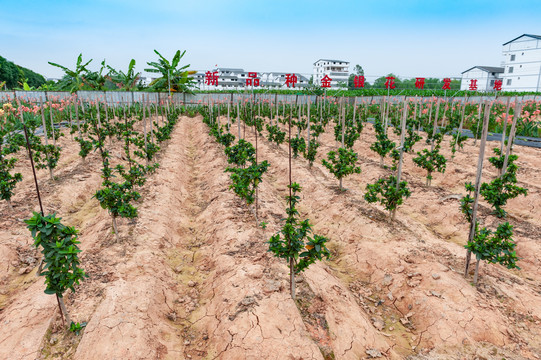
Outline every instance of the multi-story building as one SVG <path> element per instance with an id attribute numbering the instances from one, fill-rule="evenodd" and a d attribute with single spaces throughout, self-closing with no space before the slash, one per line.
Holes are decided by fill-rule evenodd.
<path id="1" fill-rule="evenodd" d="M 208 84 L 206 72 L 198 72 L 192 76 L 197 88 L 201 90 L 239 90 L 263 88 L 277 88 L 288 89 L 286 82 L 287 76 L 296 78 L 295 88 L 302 88 L 308 86 L 309 80 L 304 76 L 298 73 L 266 72 L 248 72 L 240 68 L 217 68 L 209 71 L 215 77 L 216 83 L 212 83 Z M 291 83 L 289 88 L 292 88 Z"/>
<path id="2" fill-rule="evenodd" d="M 510 91 L 541 91 L 541 36 L 537 35 L 524 34 L 516 38 L 503 44 L 503 59 L 502 66 L 505 70 L 502 76 L 503 82 L 503 90 Z"/>
<path id="3" fill-rule="evenodd" d="M 508 91 L 541 91 L 541 36 L 528 34 L 524 34 L 503 44 L 502 52 L 503 60 L 500 67 L 490 66 L 475 66 L 463 72 L 462 75 L 461 90 L 470 90 L 470 85 L 472 80 L 477 80 L 478 91 L 493 91 L 495 82 L 501 80 L 501 90 Z"/>
<path id="4" fill-rule="evenodd" d="M 331 88 L 339 88 L 341 83 L 347 86 L 349 75 L 349 62 L 341 60 L 320 59 L 314 63 L 313 74 L 313 83 L 316 85 L 321 86 L 324 79 L 331 79 L 330 86 L 331 84 Z"/>
<path id="5" fill-rule="evenodd" d="M 462 73 L 461 85 L 460 90 L 471 90 L 472 82 L 477 87 L 476 91 L 493 91 L 494 89 L 495 81 L 501 80 L 501 75 L 503 74 L 504 68 L 500 67 L 484 66 L 475 66 L 463 72 Z"/>

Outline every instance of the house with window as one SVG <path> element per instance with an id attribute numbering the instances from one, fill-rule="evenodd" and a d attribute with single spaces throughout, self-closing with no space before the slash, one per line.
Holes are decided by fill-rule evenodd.
<path id="1" fill-rule="evenodd" d="M 503 60 L 500 67 L 488 66 L 475 66 L 463 72 L 462 75 L 461 90 L 471 90 L 472 79 L 476 81 L 478 91 L 493 91 L 495 82 L 501 80 L 502 82 L 501 90 L 506 91 L 541 91 L 541 35 L 523 34 L 503 44 L 502 52 Z"/>
<path id="2" fill-rule="evenodd" d="M 504 67 L 482 66 L 475 66 L 463 72 L 462 73 L 461 85 L 460 90 L 472 90 L 472 86 L 477 87 L 476 91 L 493 91 L 494 89 L 495 81 L 502 80 L 501 76 L 504 71 Z"/>
<path id="3" fill-rule="evenodd" d="M 315 85 L 322 86 L 322 79 L 326 76 L 331 79 L 331 88 L 339 88 L 339 84 L 344 84 L 347 86 L 349 75 L 349 62 L 341 60 L 324 59 L 320 59 L 314 63 L 313 72 L 313 81 Z"/>
<path id="4" fill-rule="evenodd" d="M 504 58 L 502 64 L 505 70 L 502 76 L 503 82 L 503 90 L 508 91 L 541 91 L 541 35 L 524 34 L 503 44 L 502 54 Z"/>

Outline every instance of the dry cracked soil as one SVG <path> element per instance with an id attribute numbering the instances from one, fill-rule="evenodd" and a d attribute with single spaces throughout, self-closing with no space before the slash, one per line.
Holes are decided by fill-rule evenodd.
<path id="1" fill-rule="evenodd" d="M 141 189 L 142 199 L 138 201 L 139 218 L 119 221 L 119 240 L 111 232 L 111 219 L 92 196 L 100 185 L 100 160 L 94 152 L 83 163 L 77 154 L 79 145 L 67 135 L 61 139 L 62 155 L 53 183 L 45 170 L 37 171 L 46 212 L 58 212 L 65 223 L 80 230 L 82 266 L 89 276 L 75 291 L 64 296 L 73 320 L 88 323 L 79 336 L 63 330 L 55 298 L 45 294 L 43 278 L 36 275 L 40 255 L 33 247 L 32 239 L 23 222 L 38 205 L 28 159 L 21 150 L 16 170 L 24 174 L 12 202 L 15 210 L 11 213 L 4 201 L 0 205 L 0 359 L 13 360 L 55 359 L 394 359 L 541 359 L 541 151 L 517 146 L 519 183 L 529 189 L 529 196 L 516 198 L 507 205 L 510 223 L 514 226 L 520 271 L 482 263 L 478 288 L 472 285 L 472 276 L 463 277 L 467 226 L 459 209 L 459 199 L 465 194 L 464 182 L 474 181 L 479 148 L 471 139 L 452 161 L 447 138 L 442 152 L 449 160 L 445 174 L 435 174 L 431 187 L 425 186 L 425 172 L 413 165 L 411 153 L 405 156 L 404 177 L 409 183 L 413 194 L 398 211 L 396 221 L 390 224 L 383 208 L 364 201 L 365 187 L 390 171 L 379 167 L 379 157 L 368 148 L 375 138 L 371 125 L 367 125 L 355 146 L 362 172 L 344 179 L 345 192 L 339 191 L 338 182 L 321 164 L 322 156 L 337 147 L 330 125 L 322 136 L 317 162 L 311 168 L 304 158 L 293 159 L 292 176 L 303 187 L 299 208 L 301 217 L 310 219 L 316 233 L 328 236 L 332 259 L 314 264 L 297 279 L 297 302 L 290 298 L 287 265 L 269 253 L 267 239 L 280 228 L 285 212 L 288 177 L 287 146 L 272 144 L 262 136 L 258 140 L 258 159 L 271 162 L 259 190 L 259 221 L 268 222 L 266 230 L 258 226 L 253 215 L 230 189 L 223 148 L 210 137 L 200 115 L 193 118 L 182 116 L 171 137 L 158 154 L 159 168 Z M 484 226 L 495 228 L 500 220 L 491 214 L 490 206 L 481 200 L 479 213 Z M 482 177 L 486 182 L 497 175 L 486 160 Z M 112 153 L 120 163 L 121 146 L 114 143 Z M 247 140 L 256 143 L 252 129 L 245 130 Z M 487 144 L 487 156 L 497 143 Z"/>

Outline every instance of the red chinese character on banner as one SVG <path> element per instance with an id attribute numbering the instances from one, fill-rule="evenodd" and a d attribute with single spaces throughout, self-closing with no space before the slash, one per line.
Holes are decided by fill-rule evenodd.
<path id="1" fill-rule="evenodd" d="M 212 72 L 208 71 L 205 74 L 205 84 L 208 85 L 213 85 L 217 86 L 218 84 L 218 78 L 217 71 Z"/>
<path id="2" fill-rule="evenodd" d="M 425 79 L 426 78 L 416 78 L 415 87 L 415 88 L 420 89 L 424 89 Z"/>
<path id="3" fill-rule="evenodd" d="M 321 87 L 325 88 L 329 88 L 331 87 L 331 83 L 332 79 L 327 75 L 325 75 L 321 80 Z"/>
<path id="4" fill-rule="evenodd" d="M 297 76 L 293 73 L 294 74 L 285 74 L 286 78 L 285 86 L 286 84 L 288 88 L 289 86 L 290 88 L 290 84 L 293 88 L 294 87 L 298 80 Z"/>
<path id="5" fill-rule="evenodd" d="M 450 89 L 451 79 L 449 78 L 445 78 L 443 79 L 444 85 L 442 86 L 442 90 L 450 90 L 451 88 Z"/>
<path id="6" fill-rule="evenodd" d="M 474 91 L 478 89 L 477 82 L 477 80 L 475 79 L 471 79 L 470 81 L 469 90 L 470 90 Z"/>
<path id="7" fill-rule="evenodd" d="M 501 80 L 495 80 L 494 84 L 493 89 L 497 91 L 501 91 L 502 89 L 503 81 Z"/>
<path id="8" fill-rule="evenodd" d="M 260 80 L 261 79 L 257 78 L 257 72 L 250 72 L 248 73 L 248 77 L 246 80 L 246 86 L 252 85 L 253 86 L 259 86 L 260 84 Z"/>
<path id="9" fill-rule="evenodd" d="M 354 79 L 354 87 L 357 88 L 364 88 L 365 86 L 365 77 L 363 76 L 355 76 Z"/>
<path id="10" fill-rule="evenodd" d="M 395 84 L 394 79 L 395 81 L 395 77 L 389 76 L 390 77 L 386 77 L 385 88 L 388 89 L 394 89 L 396 87 Z"/>

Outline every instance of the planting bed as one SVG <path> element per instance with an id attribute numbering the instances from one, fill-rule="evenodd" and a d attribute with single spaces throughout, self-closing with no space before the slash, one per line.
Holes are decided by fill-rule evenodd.
<path id="1" fill-rule="evenodd" d="M 479 147 L 470 139 L 452 161 L 447 138 L 441 152 L 448 160 L 445 174 L 435 173 L 431 188 L 424 185 L 426 172 L 414 165 L 411 154 L 405 154 L 402 178 L 408 181 L 412 194 L 399 209 L 392 224 L 383 208 L 364 200 L 366 186 L 388 172 L 379 166 L 380 157 L 369 149 L 375 138 L 373 126 L 368 123 L 352 149 L 358 153 L 362 172 L 343 179 L 344 192 L 339 190 L 338 182 L 321 163 L 325 153 L 338 148 L 330 124 L 320 138 L 321 145 L 313 167 L 302 157 L 292 160 L 292 178 L 303 187 L 299 209 L 301 217 L 310 219 L 316 233 L 327 237 L 332 259 L 314 264 L 297 278 L 297 301 L 290 299 L 287 263 L 268 252 L 268 240 L 282 225 L 288 183 L 288 146 L 272 144 L 262 136 L 258 140 L 258 161 L 268 160 L 271 165 L 258 189 L 259 220 L 268 224 L 262 229 L 248 209 L 229 189 L 230 182 L 223 147 L 210 136 L 201 116 L 182 117 L 158 155 L 160 166 L 141 189 L 143 199 L 138 201 L 139 215 L 135 220 L 119 219 L 119 239 L 111 233 L 111 217 L 92 196 L 100 185 L 101 160 L 95 151 L 84 162 L 78 157 L 79 145 L 65 136 L 59 140 L 63 155 L 55 172 L 58 179 L 50 182 L 47 170 L 37 171 L 46 212 L 58 211 L 64 222 L 80 230 L 81 265 L 89 276 L 73 293 L 67 292 L 64 298 L 73 319 L 88 323 L 79 336 L 63 331 L 54 296 L 44 294 L 43 278 L 36 276 L 39 255 L 24 222 L 38 205 L 29 160 L 21 149 L 15 170 L 23 174 L 12 201 L 15 210 L 10 214 L 5 201 L 0 203 L 0 256 L 0 359 L 373 359 L 541 359 L 541 149 L 516 146 L 519 184 L 529 189 L 529 195 L 511 200 L 506 207 L 509 222 L 514 226 L 520 270 L 509 270 L 501 266 L 482 263 L 477 288 L 463 275 L 468 227 L 460 210 L 460 198 L 465 195 L 464 183 L 475 180 Z M 490 206 L 481 200 L 479 212 L 485 226 L 495 228 L 500 220 L 490 214 Z M 487 181 L 498 175 L 486 160 L 482 180 Z M 121 157 L 121 144 L 113 143 L 112 159 Z M 253 129 L 247 128 L 245 139 L 255 144 Z M 500 144 L 488 142 L 486 158 Z M 417 152 L 425 141 L 416 144 Z M 230 130 L 236 135 L 236 123 Z"/>

